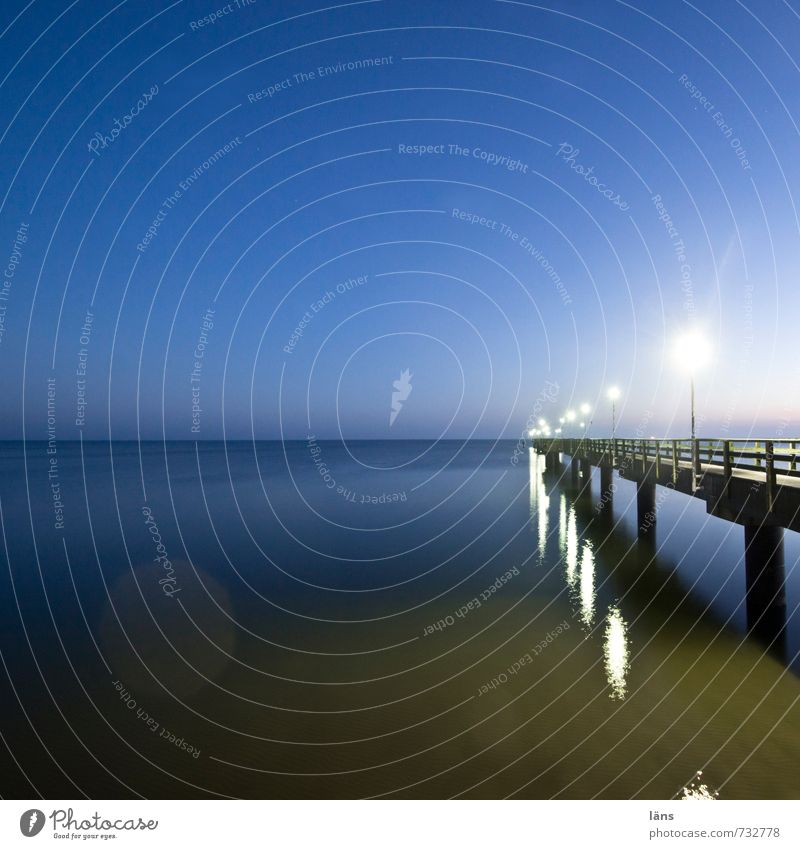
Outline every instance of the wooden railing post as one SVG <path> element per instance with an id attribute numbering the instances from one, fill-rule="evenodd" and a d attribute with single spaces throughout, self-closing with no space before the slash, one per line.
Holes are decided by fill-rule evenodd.
<path id="1" fill-rule="evenodd" d="M 723 488 L 723 492 L 728 499 L 731 495 L 732 461 L 731 454 L 731 444 L 730 440 L 723 440 L 723 470 L 725 481 Z"/>
<path id="2" fill-rule="evenodd" d="M 677 484 L 678 476 L 678 461 L 677 440 L 673 439 L 672 442 L 672 478 L 673 484 Z"/>
<path id="3" fill-rule="evenodd" d="M 796 468 L 796 456 L 795 452 L 796 448 L 796 442 L 792 441 L 790 444 L 791 448 L 791 452 L 790 470 L 795 472 Z"/>
<path id="4" fill-rule="evenodd" d="M 700 439 L 694 438 L 692 446 L 692 462 L 693 472 L 696 478 L 699 478 L 701 474 L 700 445 Z"/>
<path id="5" fill-rule="evenodd" d="M 660 440 L 655 440 L 655 472 L 657 480 L 660 476 L 661 468 L 660 445 Z"/>
<path id="6" fill-rule="evenodd" d="M 771 441 L 765 441 L 766 458 L 766 487 L 768 511 L 773 511 L 776 486 L 776 477 L 774 461 L 774 443 Z"/>
<path id="7" fill-rule="evenodd" d="M 757 439 L 755 442 L 755 465 L 759 467 L 762 465 L 760 453 L 760 443 Z"/>

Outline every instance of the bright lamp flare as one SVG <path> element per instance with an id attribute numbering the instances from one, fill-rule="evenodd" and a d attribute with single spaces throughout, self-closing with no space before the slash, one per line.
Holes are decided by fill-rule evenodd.
<path id="1" fill-rule="evenodd" d="M 693 373 L 707 364 L 711 358 L 712 350 L 709 342 L 698 330 L 693 330 L 684 334 L 677 339 L 674 346 L 673 353 L 676 364 L 685 370 Z"/>
<path id="2" fill-rule="evenodd" d="M 615 401 L 619 399 L 621 395 L 620 388 L 613 386 L 608 389 L 607 395 L 610 400 Z"/>
<path id="3" fill-rule="evenodd" d="M 576 416 L 575 412 L 571 410 L 568 410 L 565 415 L 567 421 L 572 422 L 575 420 Z"/>
<path id="4" fill-rule="evenodd" d="M 583 415 L 588 415 L 591 410 L 591 406 L 587 403 L 583 403 L 580 407 L 580 410 Z"/>

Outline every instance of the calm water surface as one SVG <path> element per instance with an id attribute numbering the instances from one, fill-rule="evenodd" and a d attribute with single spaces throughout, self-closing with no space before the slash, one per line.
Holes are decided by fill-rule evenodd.
<path id="1" fill-rule="evenodd" d="M 565 474 L 545 472 L 542 459 L 507 442 L 321 442 L 59 444 L 55 474 L 44 443 L 5 443 L 0 450 L 0 504 L 2 508 L 2 731 L 18 760 L 4 754 L 1 794 L 7 797 L 55 796 L 416 797 L 674 797 L 699 769 L 721 797 L 800 797 L 800 728 L 798 539 L 786 534 L 787 631 L 770 649 L 746 633 L 742 528 L 707 516 L 702 502 L 665 490 L 654 539 L 637 539 L 634 485 L 618 480 L 612 516 L 598 516 L 599 481 L 590 497 L 578 497 Z M 54 480 L 63 509 L 63 529 L 54 502 Z"/>

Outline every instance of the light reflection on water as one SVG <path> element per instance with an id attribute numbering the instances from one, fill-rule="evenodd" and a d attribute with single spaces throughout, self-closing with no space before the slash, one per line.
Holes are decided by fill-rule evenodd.
<path id="1" fill-rule="evenodd" d="M 718 791 L 711 787 L 709 785 L 703 777 L 703 771 L 699 769 L 688 785 L 682 788 L 681 793 L 676 797 L 683 801 L 716 801 L 720 795 Z"/>
<path id="2" fill-rule="evenodd" d="M 545 557 L 548 534 L 550 499 L 543 481 L 544 457 L 535 453 L 531 447 L 529 451 L 530 487 L 530 495 L 531 515 L 538 528 L 538 542 L 539 554 L 541 558 Z"/>
<path id="3" fill-rule="evenodd" d="M 559 551 L 565 567 L 564 571 L 567 588 L 575 602 L 577 615 L 583 625 L 590 631 L 595 624 L 597 595 L 595 587 L 596 567 L 591 540 L 584 540 L 581 545 L 578 538 L 577 516 L 574 504 L 567 506 L 567 495 L 561 492 L 558 499 L 559 520 L 558 531 Z M 612 699 L 624 699 L 626 694 L 626 683 L 630 656 L 627 624 L 617 603 L 609 605 L 605 619 L 606 623 L 603 638 L 604 667 Z M 546 536 L 548 525 L 548 512 L 549 502 L 544 481 L 544 457 L 532 453 L 530 457 L 530 498 L 532 519 L 538 523 L 540 553 L 543 557 L 544 543 L 541 537 Z"/>
<path id="4" fill-rule="evenodd" d="M 627 633 L 628 627 L 618 606 L 612 604 L 608 610 L 603 644 L 606 674 L 611 690 L 611 697 L 617 699 L 624 699 L 627 691 L 627 675 L 629 667 L 630 650 Z"/>
<path id="5" fill-rule="evenodd" d="M 566 565 L 566 577 L 567 583 L 570 589 L 574 589 L 577 581 L 578 557 L 578 545 L 577 522 L 574 507 L 570 506 L 567 523 L 566 542 L 564 550 L 564 558 Z"/>
<path id="6" fill-rule="evenodd" d="M 580 608 L 580 618 L 584 625 L 590 628 L 593 624 L 595 617 L 595 564 L 593 554 L 589 544 L 584 542 L 580 570 L 579 590 Z"/>

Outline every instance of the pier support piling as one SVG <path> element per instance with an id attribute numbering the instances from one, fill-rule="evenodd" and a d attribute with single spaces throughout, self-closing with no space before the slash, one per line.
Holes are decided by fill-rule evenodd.
<path id="1" fill-rule="evenodd" d="M 604 512 L 611 512 L 613 505 L 613 495 L 614 491 L 613 480 L 613 467 L 608 463 L 603 463 L 600 468 L 600 486 L 601 490 L 600 503 L 600 509 Z"/>
<path id="2" fill-rule="evenodd" d="M 580 482 L 580 495 L 583 497 L 590 497 L 591 493 L 591 483 L 592 469 L 591 464 L 588 458 L 580 458 L 580 471 L 582 480 Z"/>
<path id="3" fill-rule="evenodd" d="M 638 530 L 640 535 L 646 535 L 654 530 L 656 522 L 656 484 L 654 480 L 648 476 L 641 480 L 637 484 L 637 516 Z"/>

